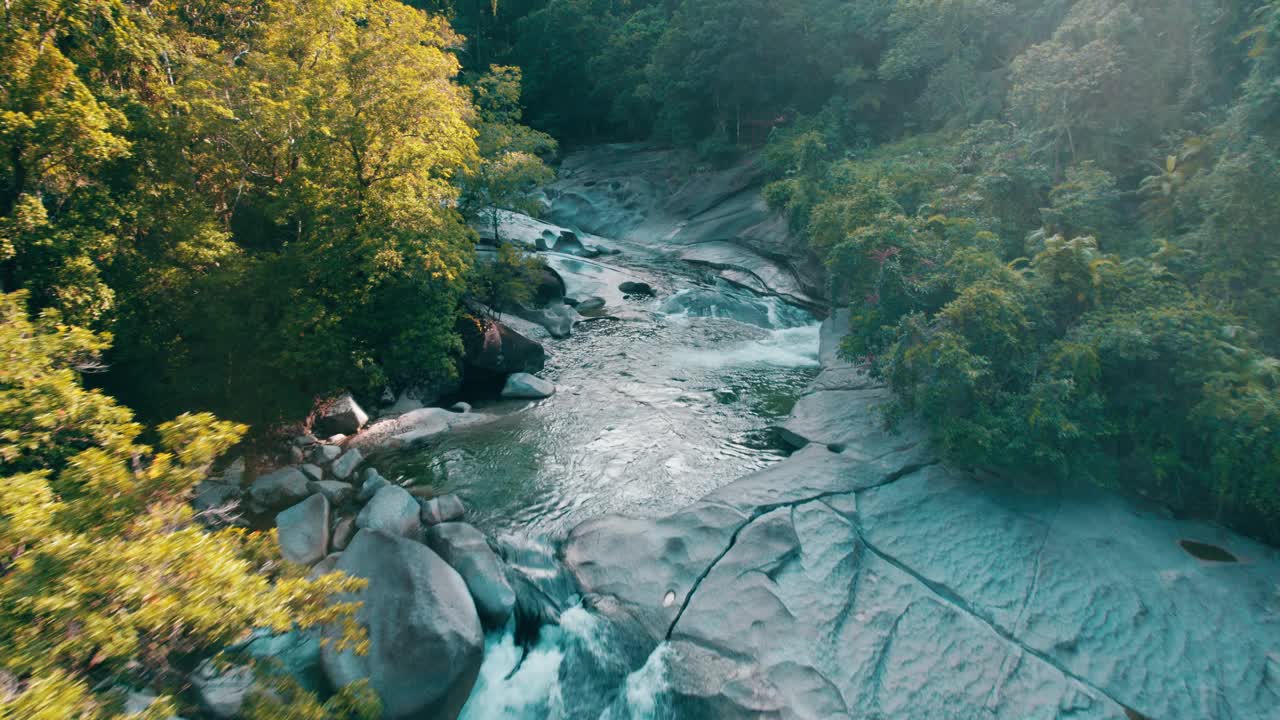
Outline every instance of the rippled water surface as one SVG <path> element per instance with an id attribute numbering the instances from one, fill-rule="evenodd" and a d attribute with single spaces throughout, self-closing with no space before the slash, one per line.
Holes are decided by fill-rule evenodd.
<path id="1" fill-rule="evenodd" d="M 659 298 L 625 301 L 630 319 L 580 323 L 571 339 L 545 341 L 550 358 L 542 375 L 557 383 L 558 394 L 537 403 L 501 401 L 479 402 L 475 410 L 500 414 L 499 420 L 445 435 L 432 443 L 379 460 L 383 474 L 413 476 L 441 490 L 460 494 L 469 507 L 469 520 L 490 531 L 558 535 L 587 518 L 606 513 L 653 515 L 673 511 L 722 485 L 779 459 L 784 454 L 771 428 L 783 419 L 817 369 L 817 324 L 807 312 L 721 284 L 667 277 Z"/>

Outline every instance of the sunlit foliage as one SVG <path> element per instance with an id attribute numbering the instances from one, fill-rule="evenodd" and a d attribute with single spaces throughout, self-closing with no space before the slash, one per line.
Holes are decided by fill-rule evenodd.
<path id="1" fill-rule="evenodd" d="M 47 310 L 33 322 L 26 314 L 26 298 L 17 293 L 0 296 L 0 489 L 0 718 L 105 718 L 118 712 L 120 687 L 153 687 L 166 694 L 181 689 L 190 659 L 221 648 L 254 626 L 286 631 L 295 626 L 342 623 L 351 633 L 345 641 L 361 643 L 350 604 L 328 602 L 330 594 L 353 589 L 359 583 L 336 574 L 312 580 L 302 577 L 304 570 L 279 563 L 273 536 L 232 528 L 210 531 L 198 523 L 188 502 L 194 485 L 206 476 L 212 460 L 239 439 L 246 428 L 205 414 L 183 415 L 156 428 L 160 451 L 138 442 L 143 428 L 109 396 L 82 388 L 77 368 L 91 367 L 106 339 L 65 325 L 56 311 Z"/>

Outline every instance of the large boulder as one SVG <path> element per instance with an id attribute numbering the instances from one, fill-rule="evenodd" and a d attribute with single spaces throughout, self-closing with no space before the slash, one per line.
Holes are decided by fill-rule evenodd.
<path id="1" fill-rule="evenodd" d="M 545 361 L 545 351 L 541 344 L 524 336 L 498 321 L 486 320 L 478 333 L 464 333 L 465 352 L 464 361 L 468 367 L 499 374 L 507 374 L 517 372 L 537 372 L 543 368 Z"/>
<path id="2" fill-rule="evenodd" d="M 474 685 L 482 661 L 483 637 L 481 625 L 472 599 L 461 576 L 425 545 L 381 532 L 361 530 L 338 561 L 337 569 L 347 574 L 368 579 L 368 586 L 351 598 L 362 602 L 356 620 L 368 629 L 369 649 L 365 656 L 338 650 L 332 643 L 322 646 L 322 664 L 329 679 L 336 688 L 365 678 L 382 701 L 384 717 L 393 720 L 425 717 L 455 719 Z"/>
<path id="3" fill-rule="evenodd" d="M 311 492 L 308 486 L 309 481 L 305 474 L 295 467 L 290 466 L 259 477 L 250 486 L 249 496 L 259 508 L 267 511 L 278 510 L 292 506 L 309 496 Z"/>
<path id="4" fill-rule="evenodd" d="M 516 596 L 506 577 L 505 570 L 483 534 L 471 524 L 456 522 L 436 524 L 429 529 L 426 539 L 428 545 L 462 576 L 471 594 L 483 624 L 488 628 L 500 628 L 505 625 L 515 605 Z"/>
<path id="5" fill-rule="evenodd" d="M 313 432 L 320 437 L 326 437 L 339 434 L 346 435 L 355 435 L 368 421 L 368 415 L 349 393 L 343 395 L 321 408 L 313 423 Z"/>
<path id="6" fill-rule="evenodd" d="M 541 399 L 549 397 L 554 394 L 556 389 L 554 383 L 527 373 L 516 373 L 508 376 L 501 393 L 502 397 L 514 399 Z"/>
<path id="7" fill-rule="evenodd" d="M 401 486 L 388 484 L 377 491 L 367 505 L 361 510 L 356 519 L 356 527 L 366 530 L 375 530 L 412 539 L 419 539 L 421 535 L 420 509 L 417 500 Z"/>
<path id="8" fill-rule="evenodd" d="M 278 540 L 282 556 L 287 560 L 301 564 L 310 565 L 322 559 L 328 551 L 330 535 L 329 524 L 329 500 L 323 494 L 315 494 L 303 501 L 279 513 L 276 519 Z"/>

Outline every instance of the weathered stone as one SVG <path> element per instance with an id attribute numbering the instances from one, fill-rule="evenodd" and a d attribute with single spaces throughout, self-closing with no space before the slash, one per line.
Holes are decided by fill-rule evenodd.
<path id="1" fill-rule="evenodd" d="M 342 551 L 347 547 L 356 530 L 354 516 L 346 516 L 341 518 L 335 523 L 331 533 L 331 548 L 335 551 Z"/>
<path id="2" fill-rule="evenodd" d="M 308 485 L 313 493 L 318 493 L 327 498 L 332 505 L 345 505 L 355 498 L 356 490 L 350 483 L 332 480 L 324 480 L 320 481 L 313 481 Z"/>
<path id="3" fill-rule="evenodd" d="M 545 351 L 541 345 L 497 321 L 486 321 L 480 333 L 464 335 L 465 352 L 463 361 L 469 367 L 499 374 L 507 374 L 515 372 L 537 372 L 543 368 L 545 361 Z"/>
<path id="4" fill-rule="evenodd" d="M 395 485 L 388 485 L 378 490 L 369 502 L 357 516 L 355 523 L 358 528 L 370 530 L 377 530 L 407 538 L 420 539 L 421 535 L 420 509 L 416 499 L 403 488 Z"/>
<path id="5" fill-rule="evenodd" d="M 324 470 L 316 464 L 306 463 L 299 466 L 299 468 L 311 481 L 322 481 L 324 478 Z"/>
<path id="6" fill-rule="evenodd" d="M 491 629 L 504 627 L 512 612 L 516 599 L 515 594 L 506 577 L 503 567 L 482 533 L 472 525 L 458 522 L 435 524 L 429 530 L 426 537 L 427 544 L 462 576 L 474 601 L 483 624 Z"/>
<path id="7" fill-rule="evenodd" d="M 206 511 L 211 509 L 225 507 L 240 500 L 243 490 L 237 485 L 232 485 L 212 480 L 205 480 L 195 487 L 196 495 L 192 502 L 193 507 L 198 511 Z"/>
<path id="8" fill-rule="evenodd" d="M 329 548 L 329 501 L 324 495 L 316 494 L 279 513 L 276 519 L 278 540 L 283 558 L 296 563 L 310 565 L 322 559 Z"/>
<path id="9" fill-rule="evenodd" d="M 341 557 L 342 552 L 335 552 L 327 555 L 313 566 L 308 574 L 308 579 L 313 579 L 321 577 L 334 571 Z"/>
<path id="10" fill-rule="evenodd" d="M 353 597 L 362 603 L 356 619 L 368 629 L 369 651 L 364 655 L 339 651 L 332 645 L 322 646 L 322 662 L 328 678 L 336 688 L 365 678 L 382 701 L 384 717 L 391 720 L 425 717 L 455 718 L 473 687 L 482 659 L 483 634 L 475 606 L 460 575 L 423 544 L 375 531 L 361 530 L 338 562 L 337 570 L 369 580 L 368 586 Z"/>
<path id="11" fill-rule="evenodd" d="M 266 510 L 279 510 L 294 505 L 307 497 L 311 493 L 307 486 L 308 481 L 305 475 L 295 467 L 287 467 L 259 477 L 250 486 L 250 497 L 257 505 Z"/>
<path id="12" fill-rule="evenodd" d="M 322 437 L 337 434 L 352 435 L 358 432 L 368 421 L 368 416 L 350 394 L 344 394 L 321 409 L 313 424 L 314 433 Z"/>
<path id="13" fill-rule="evenodd" d="M 421 505 L 421 520 L 423 524 L 429 526 L 458 520 L 465 516 L 466 511 L 464 505 L 458 496 L 454 494 L 449 494 L 423 501 Z"/>
<path id="14" fill-rule="evenodd" d="M 558 238 L 556 239 L 552 249 L 556 252 L 581 256 L 587 255 L 586 249 L 576 234 L 571 231 L 566 230 L 562 230 Z"/>
<path id="15" fill-rule="evenodd" d="M 238 715 L 254 684 L 254 675 L 252 669 L 245 665 L 232 665 L 220 668 L 218 663 L 211 658 L 202 662 L 191 675 L 191 681 L 203 707 L 213 716 L 222 720 L 230 720 Z"/>
<path id="16" fill-rule="evenodd" d="M 373 424 L 362 434 L 351 440 L 348 447 L 358 447 L 370 452 L 386 449 L 400 448 L 424 441 L 456 427 L 485 423 L 494 417 L 481 413 L 459 413 L 434 407 L 411 411 L 397 417 L 380 420 Z"/>
<path id="17" fill-rule="evenodd" d="M 320 661 L 320 641 L 317 633 L 313 631 L 294 630 L 284 634 L 274 634 L 266 630 L 256 630 L 252 639 L 245 646 L 245 653 L 260 661 L 265 661 L 265 670 L 282 672 L 295 680 L 304 688 L 312 692 L 322 692 L 326 684 Z"/>
<path id="18" fill-rule="evenodd" d="M 549 381 L 526 373 L 515 373 L 508 377 L 501 393 L 502 397 L 514 399 L 541 399 L 549 397 L 555 393 L 555 384 Z"/>
<path id="19" fill-rule="evenodd" d="M 358 494 L 358 498 L 360 502 L 369 502 L 380 489 L 389 485 L 390 483 L 372 468 L 367 468 L 363 475 L 363 481 Z"/>
<path id="20" fill-rule="evenodd" d="M 330 467 L 330 472 L 339 480 L 345 480 L 353 475 L 355 471 L 364 459 L 359 449 L 352 448 L 348 450 L 335 460 Z"/>
<path id="21" fill-rule="evenodd" d="M 576 307 L 579 313 L 584 313 L 602 310 L 606 307 L 606 302 L 602 297 L 594 296 L 579 301 Z"/>
<path id="22" fill-rule="evenodd" d="M 311 455 L 312 462 L 317 465 L 326 465 L 336 459 L 342 452 L 342 448 L 335 445 L 324 444 L 326 445 L 320 445 L 314 448 Z"/>

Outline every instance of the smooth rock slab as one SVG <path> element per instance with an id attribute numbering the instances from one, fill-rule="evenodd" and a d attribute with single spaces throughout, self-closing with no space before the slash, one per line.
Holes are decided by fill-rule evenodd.
<path id="1" fill-rule="evenodd" d="M 501 392 L 502 397 L 516 399 L 544 399 L 554 394 L 556 389 L 553 382 L 525 373 L 516 373 L 509 376 Z"/>
<path id="2" fill-rule="evenodd" d="M 332 644 L 321 647 L 322 663 L 329 680 L 337 688 L 366 677 L 383 702 L 384 717 L 395 720 L 424 717 L 455 718 L 473 687 L 482 661 L 483 634 L 475 606 L 461 576 L 423 544 L 379 532 L 360 531 L 343 554 L 336 569 L 369 580 L 368 586 L 354 597 L 362 603 L 356 620 L 368 628 L 370 647 L 367 655 L 339 652 Z"/>
<path id="3" fill-rule="evenodd" d="M 502 565 L 483 534 L 471 524 L 453 522 L 433 525 L 426 535 L 426 544 L 462 576 L 474 600 L 482 622 L 488 629 L 502 628 L 513 611 L 516 598 Z"/>
<path id="4" fill-rule="evenodd" d="M 278 540 L 283 558 L 292 562 L 309 565 L 319 561 L 327 552 L 329 544 L 329 501 L 324 495 L 315 494 L 300 503 L 279 513 L 276 519 Z"/>
<path id="5" fill-rule="evenodd" d="M 988 620 L 1029 650 L 1088 681 L 1147 717 L 1259 718 L 1280 716 L 1280 664 L 1280 553 L 1217 526 L 1173 519 L 1156 508 L 1145 508 L 1088 485 L 1058 488 L 1051 480 L 977 483 L 961 473 L 917 474 L 859 497 L 865 538 L 941 590 L 961 597 L 974 614 Z M 1196 559 L 1178 544 L 1187 538 L 1224 548 L 1243 561 L 1217 564 Z"/>

